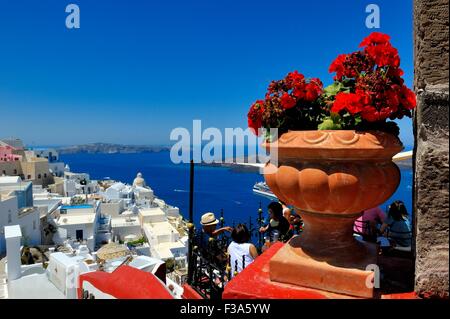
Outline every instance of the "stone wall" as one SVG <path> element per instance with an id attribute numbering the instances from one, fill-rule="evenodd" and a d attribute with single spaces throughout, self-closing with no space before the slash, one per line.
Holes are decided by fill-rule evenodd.
<path id="1" fill-rule="evenodd" d="M 448 0 L 414 0 L 414 21 L 415 89 L 418 99 L 418 103 L 414 118 L 415 149 L 414 168 L 415 238 L 416 265 L 415 274 L 415 290 L 422 297 L 448 297 L 449 293 L 449 131 L 448 123 L 449 117 L 449 55 L 449 29 Z"/>
<path id="2" fill-rule="evenodd" d="M 414 44 L 415 48 L 415 85 L 417 89 L 424 89 L 427 84 L 435 85 L 436 84 L 448 84 L 449 76 L 448 46 L 449 28 L 449 17 L 448 13 L 449 7 L 449 0 L 414 0 L 414 26 L 415 40 Z"/>

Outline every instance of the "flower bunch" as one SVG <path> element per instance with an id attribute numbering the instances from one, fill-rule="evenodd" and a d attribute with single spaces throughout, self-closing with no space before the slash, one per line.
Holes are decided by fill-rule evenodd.
<path id="1" fill-rule="evenodd" d="M 377 122 L 381 123 L 388 119 L 400 119 L 404 116 L 411 116 L 411 110 L 415 108 L 416 102 L 414 93 L 404 85 L 404 80 L 400 77 L 404 74 L 400 67 L 400 60 L 397 49 L 391 45 L 389 36 L 385 34 L 374 32 L 362 41 L 360 45 L 363 49 L 354 53 L 339 55 L 330 66 L 329 71 L 335 74 L 335 83 L 327 91 L 329 99 L 334 101 L 331 107 L 331 112 L 354 117 L 360 117 L 360 122 Z"/>
<path id="2" fill-rule="evenodd" d="M 416 98 L 414 93 L 404 85 L 403 72 L 400 67 L 400 59 L 397 49 L 392 46 L 388 35 L 377 32 L 373 32 L 360 43 L 360 50 L 352 53 L 339 55 L 331 64 L 329 68 L 330 73 L 335 73 L 334 83 L 325 88 L 319 78 L 306 79 L 304 75 L 296 71 L 289 73 L 284 79 L 270 83 L 264 100 L 258 100 L 251 107 L 248 113 L 248 126 L 258 135 L 258 128 L 278 128 L 280 133 L 291 130 L 344 129 L 365 129 L 383 130 L 398 135 L 399 131 L 396 123 L 387 120 L 401 119 L 405 116 L 411 117 L 411 112 L 416 106 Z"/>
<path id="3" fill-rule="evenodd" d="M 255 134 L 258 134 L 258 128 L 262 127 L 269 128 L 278 128 L 282 131 L 301 129 L 316 129 L 318 118 L 321 112 L 320 107 L 317 101 L 323 92 L 323 85 L 319 78 L 306 79 L 305 76 L 297 71 L 288 74 L 284 79 L 277 81 L 272 81 L 269 86 L 264 100 L 258 100 L 251 106 L 248 115 L 248 125 Z"/>

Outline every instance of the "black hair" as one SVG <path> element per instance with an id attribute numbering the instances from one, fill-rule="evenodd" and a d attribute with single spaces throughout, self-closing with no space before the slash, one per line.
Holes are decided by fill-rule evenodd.
<path id="1" fill-rule="evenodd" d="M 239 224 L 232 230 L 231 237 L 233 240 L 235 242 L 239 244 L 245 243 L 249 241 L 251 237 L 250 233 L 246 226 L 243 224 Z"/>
<path id="2" fill-rule="evenodd" d="M 396 221 L 399 221 L 408 216 L 406 208 L 403 202 L 399 200 L 395 201 L 388 207 L 388 215 Z"/>
<path id="3" fill-rule="evenodd" d="M 276 217 L 277 219 L 281 219 L 279 218 L 283 217 L 283 210 L 282 205 L 278 202 L 272 202 L 268 205 L 268 209 L 272 211 L 275 218 Z"/>

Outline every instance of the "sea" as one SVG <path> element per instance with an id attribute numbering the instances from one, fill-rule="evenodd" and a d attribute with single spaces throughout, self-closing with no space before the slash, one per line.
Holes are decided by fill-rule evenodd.
<path id="1" fill-rule="evenodd" d="M 171 162 L 169 150 L 151 153 L 116 153 L 110 154 L 88 153 L 65 154 L 60 156 L 61 161 L 69 165 L 72 172 L 84 172 L 90 174 L 91 179 L 111 179 L 131 184 L 137 173 L 141 172 L 147 183 L 153 190 L 156 196 L 162 199 L 168 204 L 178 207 L 182 215 L 187 218 L 189 206 L 189 164 L 175 164 Z M 252 188 L 255 183 L 265 179 L 257 172 L 247 172 L 237 171 L 227 167 L 223 167 L 196 165 L 194 171 L 194 219 L 197 225 L 201 215 L 207 212 L 214 212 L 218 218 L 222 210 L 226 225 L 231 225 L 239 223 L 255 224 L 258 217 L 258 210 L 261 205 L 264 213 L 263 217 L 267 218 L 267 205 L 271 202 L 267 198 L 253 193 Z M 413 176 L 411 167 L 401 167 L 401 181 L 397 190 L 387 202 L 380 206 L 384 211 L 393 200 L 402 200 L 411 215 L 412 209 L 412 192 Z"/>

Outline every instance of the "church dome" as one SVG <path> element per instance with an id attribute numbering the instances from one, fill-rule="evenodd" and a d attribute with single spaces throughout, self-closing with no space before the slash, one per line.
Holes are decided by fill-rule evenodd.
<path id="1" fill-rule="evenodd" d="M 144 178 L 143 178 L 141 173 L 138 173 L 136 177 L 133 182 L 133 186 L 141 187 L 145 187 L 146 185 Z"/>

